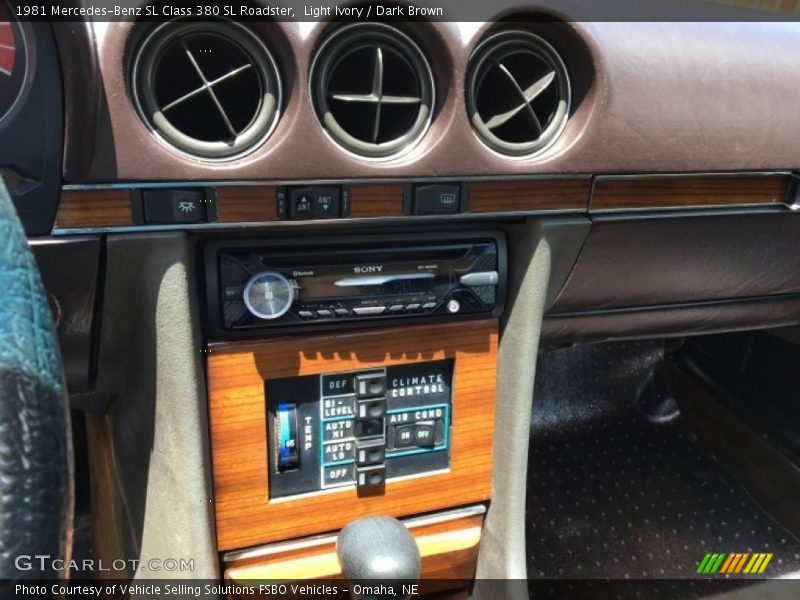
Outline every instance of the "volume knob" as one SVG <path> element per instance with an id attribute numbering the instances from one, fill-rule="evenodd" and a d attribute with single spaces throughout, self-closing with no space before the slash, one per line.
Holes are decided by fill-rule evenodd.
<path id="1" fill-rule="evenodd" d="M 245 303 L 250 312 L 256 317 L 269 320 L 276 319 L 284 315 L 291 307 L 295 294 L 293 286 L 287 278 L 277 272 L 265 271 L 252 277 L 245 286 L 243 297 Z"/>

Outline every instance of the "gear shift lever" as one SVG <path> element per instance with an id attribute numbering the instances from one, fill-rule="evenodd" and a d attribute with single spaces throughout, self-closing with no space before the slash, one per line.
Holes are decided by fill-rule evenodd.
<path id="1" fill-rule="evenodd" d="M 419 550 L 413 537 L 405 526 L 394 518 L 383 516 L 373 516 L 359 519 L 347 525 L 339 534 L 336 544 L 337 556 L 344 575 L 350 585 L 350 592 L 352 600 L 380 600 L 384 598 L 408 599 L 411 594 L 403 595 L 403 585 L 409 586 L 415 584 L 420 579 L 421 561 Z M 394 594 L 385 593 L 381 588 L 393 587 Z"/>

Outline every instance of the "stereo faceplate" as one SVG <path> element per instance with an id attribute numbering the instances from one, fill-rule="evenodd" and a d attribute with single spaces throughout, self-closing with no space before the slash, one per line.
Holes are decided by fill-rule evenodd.
<path id="1" fill-rule="evenodd" d="M 394 319 L 442 318 L 465 315 L 498 316 L 502 313 L 505 278 L 505 245 L 501 233 L 481 233 L 472 237 L 442 235 L 422 240 L 411 237 L 356 238 L 330 243 L 313 240 L 283 245 L 247 242 L 232 243 L 214 242 L 206 245 L 208 303 L 210 331 L 213 337 L 243 337 L 266 330 L 337 326 L 386 321 Z"/>

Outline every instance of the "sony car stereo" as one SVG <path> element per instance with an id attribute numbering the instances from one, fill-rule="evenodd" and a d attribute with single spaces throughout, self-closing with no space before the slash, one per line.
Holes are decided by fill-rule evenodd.
<path id="1" fill-rule="evenodd" d="M 339 325 L 425 317 L 436 318 L 468 315 L 497 316 L 502 312 L 505 281 L 505 240 L 500 233 L 481 233 L 468 236 L 437 235 L 433 238 L 388 236 L 348 239 L 346 244 L 317 240 L 279 245 L 275 242 L 210 242 L 205 249 L 209 318 L 212 335 L 251 334 L 278 328 Z"/>

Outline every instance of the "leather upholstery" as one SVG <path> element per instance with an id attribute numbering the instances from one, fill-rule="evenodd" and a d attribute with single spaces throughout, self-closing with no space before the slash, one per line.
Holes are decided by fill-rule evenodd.
<path id="1" fill-rule="evenodd" d="M 40 571 L 37 563 L 29 570 L 16 558 L 20 556 L 48 555 L 53 559 L 69 557 L 72 507 L 72 459 L 69 415 L 64 397 L 63 374 L 49 307 L 33 256 L 28 248 L 26 237 L 4 185 L 0 179 L 0 597 L 11 596 L 3 586 L 13 586 L 13 579 L 24 578 L 57 577 L 62 575 L 48 566 Z"/>

